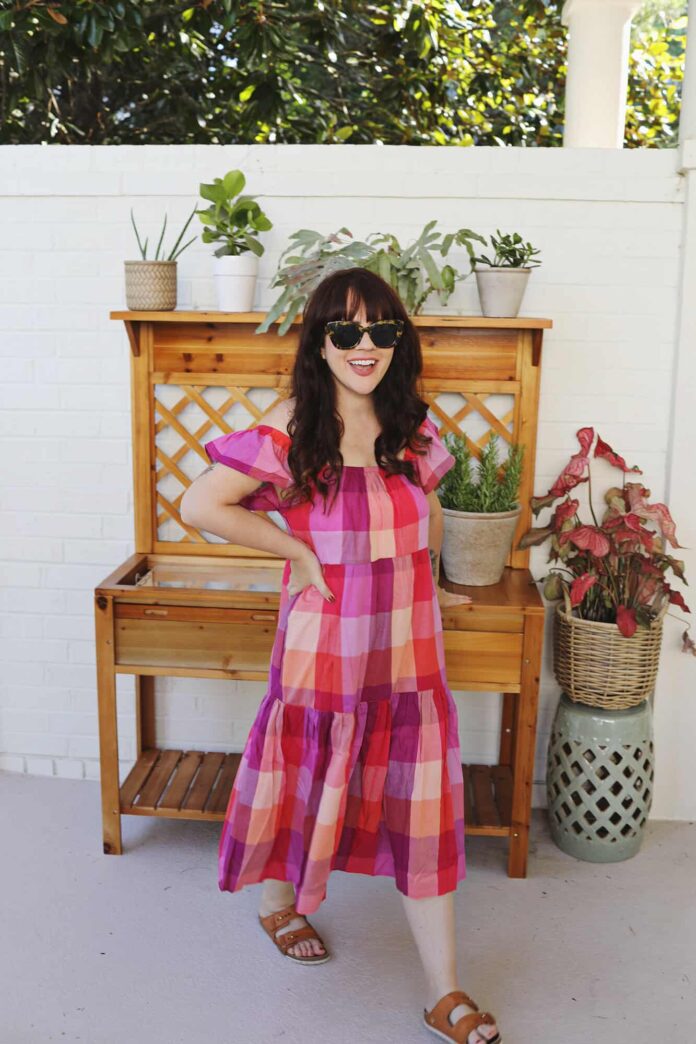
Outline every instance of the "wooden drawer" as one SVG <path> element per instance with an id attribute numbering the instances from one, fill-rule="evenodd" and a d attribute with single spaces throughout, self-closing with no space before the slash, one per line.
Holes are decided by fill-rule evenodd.
<path id="1" fill-rule="evenodd" d="M 277 629 L 278 613 L 272 610 L 243 608 L 231 609 L 117 602 L 114 607 L 115 665 L 119 673 L 160 674 L 264 680 L 268 677 L 271 653 Z"/>
<path id="2" fill-rule="evenodd" d="M 519 692 L 521 686 L 523 634 L 503 631 L 467 630 L 450 630 L 443 630 L 447 679 L 451 688 L 474 691 Z"/>

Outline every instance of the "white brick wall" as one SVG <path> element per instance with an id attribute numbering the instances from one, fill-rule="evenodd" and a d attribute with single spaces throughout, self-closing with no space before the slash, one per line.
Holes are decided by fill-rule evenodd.
<path id="1" fill-rule="evenodd" d="M 446 229 L 517 230 L 541 249 L 542 264 L 531 276 L 521 314 L 552 317 L 555 326 L 544 338 L 536 493 L 544 493 L 576 446 L 576 428 L 592 423 L 620 453 L 643 468 L 654 500 L 664 500 L 684 193 L 675 150 L 321 146 L 6 146 L 0 148 L 0 352 L 3 356 L 0 416 L 4 445 L 0 508 L 3 579 L 1 597 L 0 769 L 77 778 L 99 778 L 92 595 L 95 585 L 133 550 L 129 394 L 129 350 L 122 325 L 108 319 L 109 309 L 125 307 L 122 260 L 137 257 L 128 209 L 154 239 L 166 208 L 169 246 L 198 198 L 198 185 L 237 166 L 246 172 L 248 192 L 257 195 L 275 226 L 266 236 L 255 308 L 268 308 L 277 293 L 267 288 L 289 234 L 302 226 L 332 231 L 346 224 L 357 237 L 388 229 L 407 242 L 433 217 Z M 265 685 L 185 679 L 157 679 L 158 736 L 163 743 L 218 750 L 241 750 Z M 468 692 L 457 696 L 464 761 L 496 761 L 499 696 Z M 179 257 L 179 307 L 215 307 L 208 246 L 199 241 Z M 552 674 L 549 612 L 540 703 L 534 805 L 544 804 L 545 749 L 559 691 Z M 118 679 L 121 769 L 127 771 L 134 755 L 133 679 Z M 473 276 L 460 285 L 448 304 L 453 313 L 480 314 Z M 531 566 L 536 577 L 546 571 L 548 548 L 533 550 Z M 673 648 L 682 625 L 672 618 L 666 626 L 665 648 Z M 669 818 L 674 809 L 664 797 L 658 814 Z M 604 485 L 602 471 L 593 464 L 599 494 Z M 450 259 L 465 269 L 464 251 Z"/>

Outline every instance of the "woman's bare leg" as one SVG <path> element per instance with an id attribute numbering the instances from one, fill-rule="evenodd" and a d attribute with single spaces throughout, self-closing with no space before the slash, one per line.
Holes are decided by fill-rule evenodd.
<path id="1" fill-rule="evenodd" d="M 440 896 L 418 899 L 413 899 L 401 893 L 407 918 L 423 965 L 426 981 L 426 997 L 425 1006 L 429 1011 L 445 993 L 461 988 L 457 973 L 455 926 L 453 891 Z M 497 1026 L 489 1024 L 481 1024 L 478 1030 L 473 1029 L 467 1039 L 467 1044 L 484 1044 L 498 1034 Z M 473 1008 L 462 1004 L 454 1008 L 450 1016 L 453 1025 L 462 1016 L 472 1012 Z"/>
<path id="2" fill-rule="evenodd" d="M 259 913 L 264 916 L 284 908 L 294 902 L 295 896 L 294 883 L 268 878 L 263 881 Z M 288 952 L 295 956 L 308 956 L 325 953 L 325 949 L 317 938 L 303 939 L 290 947 Z M 300 913 L 275 933 L 279 936 L 287 931 L 301 928 L 307 924 L 306 918 Z"/>

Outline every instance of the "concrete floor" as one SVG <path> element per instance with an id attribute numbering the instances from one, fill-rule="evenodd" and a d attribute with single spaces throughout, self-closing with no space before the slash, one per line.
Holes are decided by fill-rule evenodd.
<path id="1" fill-rule="evenodd" d="M 124 817 L 124 856 L 102 855 L 99 784 L 0 772 L 0 811 L 3 839 L 0 974 L 0 1044 L 79 1041 L 89 1044 L 319 1044 L 426 1044 L 438 1040 L 422 1024 L 422 971 L 392 879 L 334 872 L 323 907 L 312 918 L 335 958 L 315 968 L 295 966 L 276 951 L 255 920 L 260 884 L 232 894 L 219 892 L 215 873 L 219 825 Z M 467 838 L 467 879 L 460 883 L 455 899 L 461 987 L 496 1014 L 505 1044 L 644 1044 L 668 1040 L 696 1042 L 696 829 L 694 823 L 651 822 L 639 855 L 622 863 L 596 865 L 564 855 L 550 839 L 545 810 L 534 810 L 528 879 L 506 878 L 506 843 L 503 839 Z"/>

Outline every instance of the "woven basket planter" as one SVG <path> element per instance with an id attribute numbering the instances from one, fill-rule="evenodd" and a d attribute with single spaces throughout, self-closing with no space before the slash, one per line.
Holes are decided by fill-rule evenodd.
<path id="1" fill-rule="evenodd" d="M 650 696 L 654 688 L 659 662 L 666 602 L 658 616 L 647 628 L 639 626 L 631 637 L 624 637 L 615 623 L 590 621 L 573 616 L 570 606 L 559 602 L 555 609 L 553 639 L 553 664 L 555 676 L 562 689 L 571 700 L 591 706 L 615 710 L 635 707 Z"/>
<path id="2" fill-rule="evenodd" d="M 131 310 L 162 311 L 175 309 L 177 302 L 177 261 L 125 261 L 125 282 L 127 307 Z"/>

